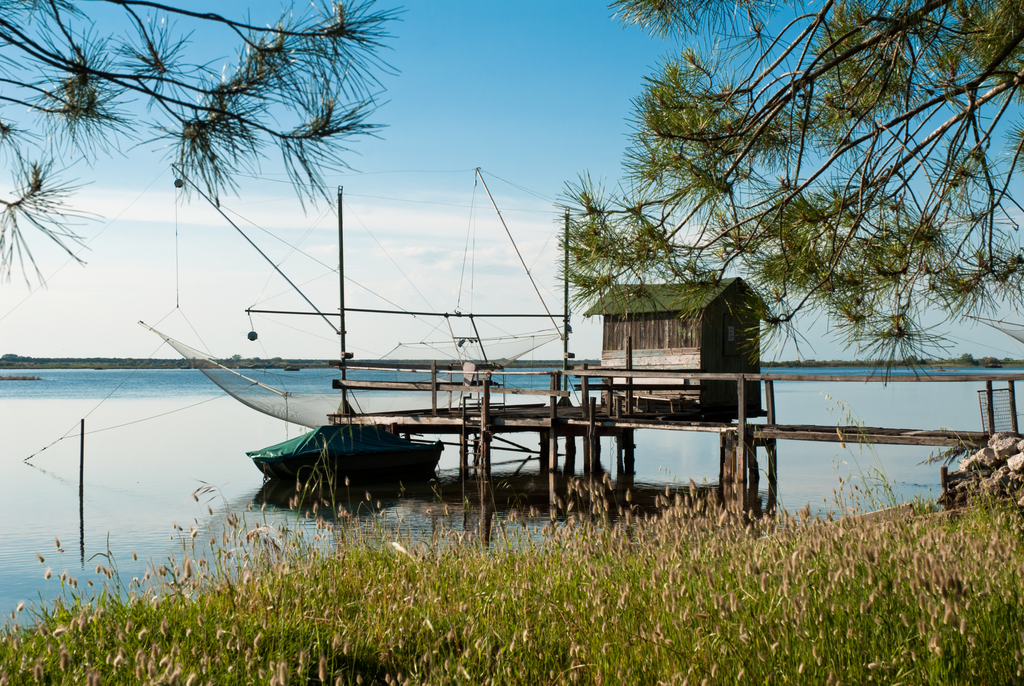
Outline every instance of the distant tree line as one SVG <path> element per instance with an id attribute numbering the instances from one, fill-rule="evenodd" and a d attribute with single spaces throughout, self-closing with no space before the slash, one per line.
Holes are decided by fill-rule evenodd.
<path id="1" fill-rule="evenodd" d="M 0 368 L 99 369 L 186 369 L 196 366 L 190 360 L 153 358 L 147 359 L 101 357 L 71 358 L 32 357 L 12 354 L 0 355 Z M 975 358 L 971 353 L 965 353 L 957 357 L 946 359 L 926 359 L 914 357 L 889 362 L 888 367 L 929 367 L 942 366 L 961 367 L 1024 366 L 1024 360 L 989 357 Z M 285 359 L 276 357 L 266 360 L 258 357 L 244 358 L 237 354 L 229 358 L 218 360 L 223 365 L 233 368 L 281 368 L 291 366 L 306 368 L 327 368 L 332 366 L 331 360 L 305 359 Z M 760 366 L 770 368 L 868 367 L 877 367 L 880 363 L 875 360 L 823 360 L 805 359 L 784 361 L 761 360 Z M 561 360 L 512 361 L 507 368 L 561 368 Z M 429 360 L 389 360 L 389 362 L 429 362 Z M 580 360 L 573 362 L 599 364 L 598 360 Z"/>
<path id="2" fill-rule="evenodd" d="M 783 361 L 774 361 L 764 360 L 760 363 L 762 367 L 811 367 L 876 367 L 880 365 L 890 367 L 931 367 L 940 366 L 963 367 L 969 366 L 978 367 L 1024 366 L 1024 360 L 1013 359 L 1009 357 L 999 358 L 988 356 L 976 359 L 971 353 L 965 353 L 957 357 L 945 359 L 929 359 L 912 356 L 901 360 L 878 361 L 874 360 L 816 360 L 812 359 Z"/>

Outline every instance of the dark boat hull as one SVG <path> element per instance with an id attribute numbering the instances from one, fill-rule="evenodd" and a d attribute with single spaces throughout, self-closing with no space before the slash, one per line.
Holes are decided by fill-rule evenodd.
<path id="1" fill-rule="evenodd" d="M 323 426 L 310 433 L 248 454 L 266 477 L 273 479 L 295 479 L 306 481 L 321 478 L 341 483 L 347 478 L 350 482 L 420 480 L 433 478 L 443 447 L 440 441 L 432 443 L 411 441 L 397 437 L 376 427 L 340 426 Z"/>
<path id="2" fill-rule="evenodd" d="M 443 446 L 438 445 L 434 450 L 401 451 L 378 453 L 371 455 L 305 455 L 273 460 L 253 458 L 254 463 L 268 478 L 309 480 L 318 476 L 342 480 L 348 476 L 351 482 L 392 481 L 401 479 L 422 480 L 434 477 Z"/>

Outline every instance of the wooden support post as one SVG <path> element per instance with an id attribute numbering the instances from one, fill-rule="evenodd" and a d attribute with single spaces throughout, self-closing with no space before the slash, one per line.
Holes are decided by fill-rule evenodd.
<path id="1" fill-rule="evenodd" d="M 1008 399 L 1011 421 L 1011 429 L 1014 434 L 1018 433 L 1018 422 L 1015 398 L 1015 385 L 1013 380 L 1008 380 Z"/>
<path id="2" fill-rule="evenodd" d="M 600 460 L 599 445 L 596 426 L 596 399 L 591 397 L 590 401 L 588 415 L 588 432 L 587 443 L 589 447 L 588 464 L 587 472 L 592 474 L 598 471 L 597 466 Z"/>
<path id="3" fill-rule="evenodd" d="M 774 393 L 774 384 L 773 380 L 764 380 L 764 386 L 766 402 L 766 423 L 772 425 L 776 424 L 775 398 Z"/>
<path id="4" fill-rule="evenodd" d="M 565 460 L 563 474 L 571 478 L 575 473 L 575 464 L 577 451 L 576 436 L 568 433 L 565 437 Z"/>
<path id="5" fill-rule="evenodd" d="M 552 474 L 557 472 L 558 467 L 557 450 L 557 435 L 556 431 L 552 429 L 549 433 L 549 446 L 548 451 L 549 455 L 548 468 L 548 472 Z"/>
<path id="6" fill-rule="evenodd" d="M 466 398 L 463 395 L 461 407 L 462 420 L 460 430 L 460 460 L 459 464 L 460 474 L 460 478 L 464 480 L 467 476 L 468 470 L 468 449 L 467 426 Z"/>
<path id="7" fill-rule="evenodd" d="M 941 490 L 944 495 L 947 492 L 948 484 L 948 469 L 946 465 L 942 465 L 940 468 L 940 478 Z"/>
<path id="8" fill-rule="evenodd" d="M 581 376 L 581 406 L 583 419 L 587 420 L 590 406 L 589 401 L 589 377 L 585 376 Z M 582 369 L 586 370 L 588 365 L 585 362 L 582 366 Z"/>
<path id="9" fill-rule="evenodd" d="M 633 413 L 633 382 L 632 375 L 626 379 L 625 410 L 625 415 L 630 417 Z M 633 356 L 632 337 L 627 335 L 626 339 L 625 362 L 625 369 L 630 372 L 633 368 Z"/>
<path id="10" fill-rule="evenodd" d="M 990 434 L 994 434 L 996 432 L 994 424 L 993 388 L 992 381 L 988 379 L 985 383 L 986 398 L 987 410 L 988 430 Z"/>
<path id="11" fill-rule="evenodd" d="M 743 374 L 740 374 L 737 384 L 738 406 L 737 431 L 738 433 L 736 447 L 737 454 L 736 463 L 736 472 L 735 476 L 737 481 L 744 482 L 746 478 L 747 466 L 747 428 L 746 405 L 746 382 Z"/>
<path id="12" fill-rule="evenodd" d="M 549 473 L 553 473 L 557 471 L 557 428 L 558 424 L 557 409 L 557 404 L 558 398 L 552 394 L 549 399 L 550 404 L 549 413 L 549 420 L 550 428 L 548 434 L 549 445 L 548 450 L 549 457 L 547 467 Z M 558 371 L 551 374 L 550 383 L 550 390 L 557 391 L 560 385 L 559 378 L 561 375 Z"/>
<path id="13" fill-rule="evenodd" d="M 725 431 L 720 433 L 720 483 L 730 483 L 734 480 L 735 474 L 735 444 L 732 431 Z"/>
<path id="14" fill-rule="evenodd" d="M 625 430 L 621 430 L 616 436 L 616 475 L 620 476 L 625 472 L 624 459 L 624 436 Z"/>
<path id="15" fill-rule="evenodd" d="M 744 450 L 747 470 L 747 483 L 753 486 L 756 493 L 756 485 L 759 480 L 759 468 L 756 447 L 757 444 L 752 435 L 748 440 Z"/>
<path id="16" fill-rule="evenodd" d="M 720 484 L 725 483 L 729 476 L 725 469 L 729 459 L 726 456 L 726 444 L 725 433 L 723 432 L 718 434 L 718 481 Z"/>
<path id="17" fill-rule="evenodd" d="M 489 479 L 491 472 L 491 465 L 490 444 L 491 440 L 490 423 L 490 386 L 491 382 L 489 374 L 483 380 L 483 385 L 481 407 L 481 436 L 482 468 Z"/>
<path id="18" fill-rule="evenodd" d="M 592 454 L 592 444 L 590 436 L 590 427 L 588 423 L 583 436 L 583 472 L 585 475 L 589 474 L 592 461 L 591 452 Z"/>
<path id="19" fill-rule="evenodd" d="M 768 492 L 768 497 L 765 510 L 766 516 L 773 516 L 776 510 L 778 493 L 777 452 L 777 443 L 776 439 L 766 439 L 765 444 L 767 454 Z"/>
<path id="20" fill-rule="evenodd" d="M 538 432 L 539 438 L 539 448 L 538 453 L 540 466 L 539 473 L 543 474 L 547 472 L 550 458 L 550 430 L 541 430 Z"/>
<path id="21" fill-rule="evenodd" d="M 610 415 L 612 414 L 613 394 L 610 388 L 613 382 L 613 378 L 606 377 L 602 377 L 601 381 L 604 385 L 606 389 L 601 392 L 601 404 L 605 411 Z"/>
<path id="22" fill-rule="evenodd" d="M 627 475 L 635 475 L 635 454 L 634 433 L 634 429 L 624 429 L 622 434 L 624 445 L 624 468 Z"/>
<path id="23" fill-rule="evenodd" d="M 431 360 L 431 393 L 432 415 L 437 415 L 437 388 L 438 390 L 437 375 L 436 360 Z"/>

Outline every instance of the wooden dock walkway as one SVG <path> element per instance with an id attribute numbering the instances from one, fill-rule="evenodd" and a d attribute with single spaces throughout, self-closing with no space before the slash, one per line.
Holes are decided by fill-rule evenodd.
<path id="1" fill-rule="evenodd" d="M 346 369 L 429 374 L 423 381 L 371 381 L 346 378 L 333 381 L 337 389 L 420 392 L 430 394 L 430 409 L 372 414 L 333 414 L 331 422 L 382 425 L 393 433 L 459 435 L 461 475 L 490 473 L 492 442 L 498 440 L 500 449 L 539 453 L 541 472 L 558 472 L 558 456 L 564 456 L 564 471 L 575 472 L 576 439 L 582 437 L 584 473 L 600 471 L 600 437 L 615 436 L 617 473 L 634 473 L 633 434 L 638 430 L 718 433 L 720 440 L 720 481 L 739 482 L 758 479 L 757 448 L 767 450 L 766 471 L 772 488 L 777 472 L 777 440 L 847 443 L 911 445 L 976 448 L 985 444 L 995 429 L 1018 431 L 1013 382 L 1024 379 L 1024 374 L 956 374 L 936 376 L 911 376 L 771 374 L 733 374 L 578 367 L 564 371 L 476 371 L 477 383 L 463 383 L 461 370 L 397 364 L 358 365 L 346 361 Z M 849 383 L 985 383 L 981 414 L 984 431 L 960 431 L 856 426 L 783 425 L 775 423 L 774 383 L 811 382 Z M 737 383 L 737 405 L 731 417 L 702 416 L 699 408 L 678 408 L 644 392 L 684 391 L 708 380 Z M 746 388 L 751 381 L 760 383 L 767 404 L 763 424 L 747 416 Z M 495 386 L 491 378 L 501 375 L 507 380 L 518 376 L 547 377 L 547 388 Z M 536 452 L 501 436 L 525 432 L 539 433 L 540 449 Z M 458 408 L 441 407 L 440 394 L 459 393 L 464 401 Z M 547 402 L 507 404 L 494 398 L 530 395 Z M 1001 428 L 994 398 L 1000 392 L 1005 400 Z M 578 389 L 584 402 L 571 406 L 569 388 Z M 994 389 L 993 380 L 1007 383 L 1006 389 Z M 640 377 L 646 385 L 633 382 Z M 559 452 L 558 439 L 564 440 Z"/>

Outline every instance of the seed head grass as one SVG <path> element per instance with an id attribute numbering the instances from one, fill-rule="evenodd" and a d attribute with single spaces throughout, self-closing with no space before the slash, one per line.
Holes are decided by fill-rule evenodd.
<path id="1" fill-rule="evenodd" d="M 469 536 L 459 522 L 446 520 L 427 538 L 414 539 L 396 523 L 373 522 L 321 504 L 317 516 L 284 525 L 227 514 L 222 537 L 182 535 L 183 553 L 153 567 L 144 579 L 121 580 L 113 560 L 103 567 L 107 581 L 87 593 L 65 575 L 51 579 L 66 590 L 48 605 L 24 610 L 29 619 L 0 630 L 0 684 L 222 684 L 231 683 L 430 684 L 779 683 L 1016 683 L 1024 672 L 1024 554 L 1020 513 L 996 502 L 980 503 L 955 519 L 940 513 L 904 512 L 903 516 L 829 519 L 781 514 L 758 521 L 692 490 L 660 497 L 658 512 L 643 514 L 625 502 L 586 508 L 578 496 L 610 488 L 599 482 L 566 494 L 561 519 L 536 518 L 536 529 L 497 519 L 490 530 Z"/>

